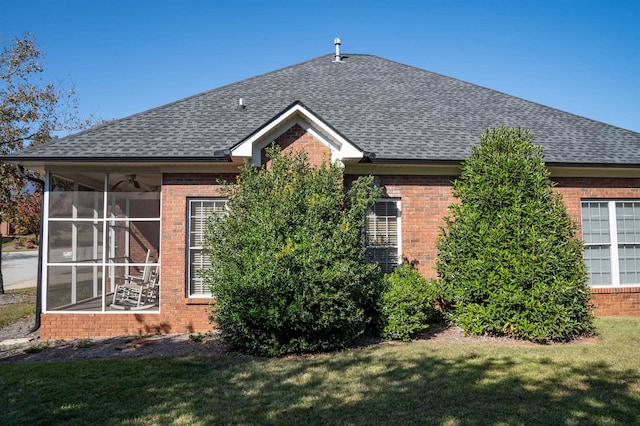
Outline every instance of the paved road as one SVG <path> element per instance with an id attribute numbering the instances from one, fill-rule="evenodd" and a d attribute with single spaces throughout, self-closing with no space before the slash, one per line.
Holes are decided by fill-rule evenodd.
<path id="1" fill-rule="evenodd" d="M 38 251 L 25 251 L 21 252 L 12 252 L 2 253 L 2 271 L 4 282 L 4 286 L 5 290 L 18 288 L 31 287 L 36 285 L 38 257 Z"/>

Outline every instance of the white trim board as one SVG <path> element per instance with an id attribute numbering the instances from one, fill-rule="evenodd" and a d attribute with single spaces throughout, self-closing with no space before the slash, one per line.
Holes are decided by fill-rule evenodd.
<path id="1" fill-rule="evenodd" d="M 347 140 L 325 123 L 318 117 L 300 104 L 295 104 L 264 127 L 232 149 L 232 157 L 240 157 L 246 159 L 250 159 L 253 164 L 257 166 L 261 164 L 261 151 L 278 137 L 297 124 L 330 149 L 332 154 L 332 162 L 343 162 L 343 159 L 359 159 L 363 158 L 363 152 Z"/>

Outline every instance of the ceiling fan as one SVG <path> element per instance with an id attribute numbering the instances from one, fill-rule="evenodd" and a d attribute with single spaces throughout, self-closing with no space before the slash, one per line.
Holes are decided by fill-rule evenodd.
<path id="1" fill-rule="evenodd" d="M 118 182 L 111 187 L 111 191 L 114 191 L 118 189 L 122 192 L 134 192 L 151 191 L 153 192 L 157 190 L 156 188 L 148 186 L 143 182 L 139 182 L 136 178 L 136 174 L 126 174 L 124 179 Z"/>

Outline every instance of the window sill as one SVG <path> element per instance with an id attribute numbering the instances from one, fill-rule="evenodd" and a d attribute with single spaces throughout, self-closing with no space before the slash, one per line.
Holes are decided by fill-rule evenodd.
<path id="1" fill-rule="evenodd" d="M 636 285 L 629 286 L 613 286 L 591 287 L 591 294 L 600 294 L 623 293 L 640 293 L 640 286 Z"/>
<path id="2" fill-rule="evenodd" d="M 189 297 L 186 304 L 189 305 L 209 305 L 213 303 L 215 299 L 214 297 Z"/>

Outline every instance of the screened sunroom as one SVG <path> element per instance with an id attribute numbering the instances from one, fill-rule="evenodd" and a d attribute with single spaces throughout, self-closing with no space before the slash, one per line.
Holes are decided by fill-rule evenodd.
<path id="1" fill-rule="evenodd" d="M 160 304 L 159 290 L 160 282 L 160 235 L 161 173 L 130 174 L 126 173 L 106 173 L 84 172 L 80 173 L 48 172 L 46 177 L 43 246 L 43 261 L 45 266 L 43 277 L 43 312 L 97 312 L 158 311 Z"/>

